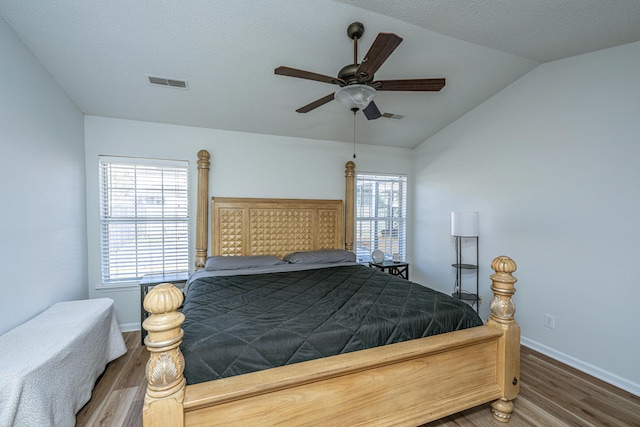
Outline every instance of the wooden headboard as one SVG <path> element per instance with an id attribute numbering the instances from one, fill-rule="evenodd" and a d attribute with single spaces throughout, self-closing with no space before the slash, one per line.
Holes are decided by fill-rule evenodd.
<path id="1" fill-rule="evenodd" d="M 212 230 L 212 255 L 275 255 L 281 258 L 292 251 L 307 251 L 311 250 L 344 248 L 344 213 L 342 200 L 264 199 L 230 198 L 220 198 L 214 197 L 211 202 L 212 214 L 211 226 Z"/>
<path id="2" fill-rule="evenodd" d="M 355 163 L 348 161 L 345 170 L 346 183 L 344 200 L 291 199 L 211 198 L 211 255 L 275 255 L 281 257 L 293 251 L 342 248 L 353 251 L 354 234 L 355 190 Z M 196 229 L 196 269 L 204 268 L 208 251 L 208 196 L 210 156 L 206 150 L 201 150 L 198 154 L 198 195 Z"/>

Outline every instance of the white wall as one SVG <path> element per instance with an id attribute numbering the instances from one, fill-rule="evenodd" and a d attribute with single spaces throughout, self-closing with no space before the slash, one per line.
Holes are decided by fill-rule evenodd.
<path id="1" fill-rule="evenodd" d="M 450 266 L 454 256 L 453 238 L 449 234 L 449 213 L 454 210 L 480 210 L 480 261 L 481 293 L 489 296 L 490 261 L 497 255 L 509 255 L 518 263 L 516 305 L 524 343 L 640 395 L 640 334 L 636 331 L 640 306 L 640 289 L 636 267 L 640 258 L 640 222 L 640 61 L 640 42 L 545 64 L 537 68 L 420 146 L 414 156 L 416 232 L 414 259 L 414 277 L 451 292 L 455 274 Z M 555 315 L 555 330 L 543 327 L 544 313 Z M 483 318 L 488 316 L 488 308 L 486 303 L 482 308 Z"/>
<path id="2" fill-rule="evenodd" d="M 4 20 L 0 18 L 0 154 L 3 163 L 0 169 L 0 270 L 2 274 L 3 307 L 0 311 L 0 334 L 31 318 L 57 301 L 87 298 L 84 148 L 83 143 L 83 115 L 21 42 Z"/>
<path id="3" fill-rule="evenodd" d="M 192 244 L 195 248 L 195 225 L 197 174 L 196 163 L 198 150 L 205 149 L 211 153 L 210 194 L 214 196 L 343 199 L 345 190 L 345 162 L 352 160 L 353 144 L 263 135 L 87 116 L 85 120 L 85 145 L 86 149 L 89 279 L 90 297 L 108 296 L 115 300 L 118 320 L 124 330 L 139 329 L 139 289 L 137 284 L 116 290 L 100 290 L 100 264 L 98 194 L 98 155 L 111 155 L 188 160 L 191 166 L 190 184 L 191 188 Z M 358 170 L 411 174 L 411 150 L 358 145 L 356 161 Z"/>

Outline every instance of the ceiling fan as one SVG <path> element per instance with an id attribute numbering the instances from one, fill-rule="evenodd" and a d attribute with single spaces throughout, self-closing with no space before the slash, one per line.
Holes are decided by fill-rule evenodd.
<path id="1" fill-rule="evenodd" d="M 406 79 L 402 80 L 374 80 L 374 74 L 394 51 L 403 39 L 394 33 L 379 33 L 363 60 L 358 64 L 357 59 L 358 55 L 357 44 L 364 32 L 364 27 L 362 23 L 354 22 L 347 28 L 347 34 L 354 42 L 354 62 L 342 68 L 339 72 L 337 77 L 333 77 L 303 70 L 282 66 L 275 69 L 275 74 L 311 80 L 338 85 L 341 89 L 296 110 L 299 113 L 307 113 L 335 99 L 344 106 L 354 112 L 361 110 L 369 121 L 381 117 L 393 117 L 390 113 L 381 114 L 373 99 L 378 91 L 439 91 L 445 86 L 445 78 Z"/>

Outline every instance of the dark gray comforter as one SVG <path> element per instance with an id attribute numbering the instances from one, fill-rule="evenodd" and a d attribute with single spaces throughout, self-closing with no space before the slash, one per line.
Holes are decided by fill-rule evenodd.
<path id="1" fill-rule="evenodd" d="M 482 322 L 473 309 L 463 302 L 436 291 L 365 266 L 357 265 L 288 272 L 249 275 L 201 278 L 190 283 L 183 309 L 186 319 L 183 327 L 185 334 L 181 349 L 186 360 L 185 377 L 192 384 L 319 358 L 452 331 L 481 325 Z"/>

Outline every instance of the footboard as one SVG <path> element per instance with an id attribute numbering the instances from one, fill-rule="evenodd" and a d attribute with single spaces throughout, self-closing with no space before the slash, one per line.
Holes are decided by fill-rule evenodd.
<path id="1" fill-rule="evenodd" d="M 145 299 L 145 307 L 152 315 L 143 323 L 149 334 L 145 342 L 151 354 L 147 369 L 148 389 L 143 410 L 144 426 L 218 425 L 235 426 L 288 424 L 293 425 L 319 425 L 327 422 L 342 425 L 418 425 L 491 401 L 495 419 L 506 422 L 513 410 L 513 400 L 519 392 L 519 328 L 513 317 L 515 307 L 511 299 L 516 279 L 511 274 L 517 267 L 509 257 L 498 257 L 493 262 L 491 316 L 484 326 L 296 364 L 184 387 L 183 369 L 184 361 L 180 352 L 182 314 L 176 311 L 182 301 L 182 294 L 169 284 L 155 287 Z"/>

